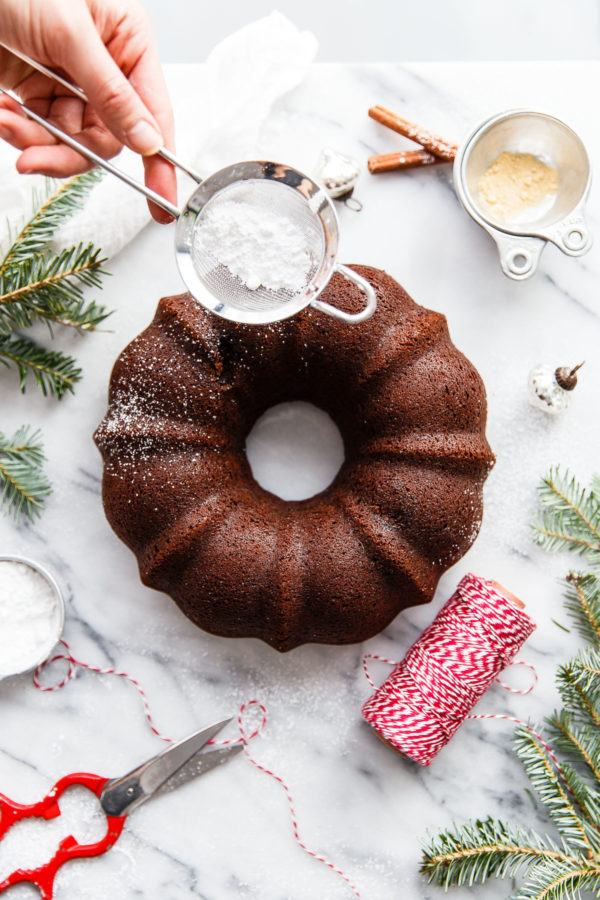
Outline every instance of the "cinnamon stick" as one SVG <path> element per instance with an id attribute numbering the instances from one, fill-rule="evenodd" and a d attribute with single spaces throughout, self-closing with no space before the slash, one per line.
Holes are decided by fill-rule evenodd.
<path id="1" fill-rule="evenodd" d="M 381 124 L 419 144 L 427 151 L 437 157 L 446 161 L 453 161 L 457 150 L 457 145 L 448 142 L 439 136 L 432 133 L 418 125 L 400 117 L 386 108 L 377 105 L 370 108 L 368 112 L 369 116 Z"/>
<path id="2" fill-rule="evenodd" d="M 398 170 L 408 169 L 440 164 L 448 162 L 448 161 L 425 150 L 408 150 L 405 151 L 376 155 L 369 157 L 368 162 L 368 169 L 373 174 L 378 174 Z"/>

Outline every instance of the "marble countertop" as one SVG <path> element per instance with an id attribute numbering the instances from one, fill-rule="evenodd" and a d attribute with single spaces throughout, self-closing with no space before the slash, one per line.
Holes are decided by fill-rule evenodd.
<path id="1" fill-rule="evenodd" d="M 420 837 L 470 816 L 493 814 L 543 830 L 548 826 L 525 792 L 526 778 L 511 751 L 511 725 L 497 721 L 467 723 L 427 771 L 397 757 L 361 722 L 360 707 L 370 691 L 360 664 L 365 651 L 399 659 L 469 570 L 499 580 L 522 598 L 539 626 L 523 654 L 540 672 L 538 688 L 526 698 L 491 689 L 478 709 L 540 720 L 555 705 L 554 669 L 579 642 L 552 621 L 566 622 L 558 577 L 568 571 L 570 559 L 549 557 L 532 545 L 529 527 L 535 508 L 535 484 L 552 463 L 563 462 L 585 481 L 597 466 L 600 321 L 600 241 L 579 261 L 547 248 L 536 277 L 520 284 L 502 276 L 493 242 L 460 209 L 447 168 L 378 177 L 362 176 L 356 191 L 365 208 L 358 214 L 341 206 L 342 238 L 340 260 L 385 267 L 418 302 L 447 314 L 453 339 L 481 371 L 489 394 L 488 438 L 499 460 L 486 485 L 484 521 L 480 537 L 466 557 L 443 577 L 432 605 L 401 614 L 384 633 L 357 647 L 304 646 L 282 656 L 257 640 L 226 640 L 204 634 L 189 623 L 168 598 L 141 585 L 133 556 L 111 531 L 103 515 L 100 494 L 101 462 L 90 436 L 104 413 L 110 367 L 122 347 L 149 322 L 159 296 L 180 290 L 169 231 L 151 224 L 112 262 L 102 301 L 115 310 L 108 333 L 58 338 L 81 361 L 86 375 L 75 396 L 57 402 L 45 400 L 32 388 L 21 398 L 8 371 L 0 381 L 3 432 L 30 421 L 43 429 L 54 491 L 43 517 L 33 526 L 0 518 L 0 547 L 44 562 L 58 577 L 67 597 L 66 637 L 76 654 L 90 663 L 127 669 L 144 685 L 158 728 L 177 738 L 257 698 L 266 705 L 270 719 L 251 749 L 260 762 L 275 769 L 291 786 L 303 840 L 346 872 L 366 899 L 387 900 L 442 897 L 441 890 L 426 886 L 418 874 Z M 246 898 L 303 900 L 350 898 L 352 892 L 335 873 L 306 855 L 294 841 L 286 798 L 280 787 L 241 757 L 225 768 L 141 807 L 129 820 L 119 844 L 105 857 L 71 863 L 57 877 L 55 898 L 169 900 Z M 477 119 L 512 105 L 539 108 L 563 118 L 581 133 L 596 169 L 600 155 L 600 126 L 590 113 L 591 85 L 598 82 L 598 64 L 512 64 L 314 65 L 304 85 L 278 103 L 261 135 L 261 152 L 311 171 L 324 144 L 360 157 L 401 147 L 403 141 L 366 118 L 367 107 L 377 101 L 458 141 Z M 0 682 L 0 790 L 25 803 L 40 798 L 58 777 L 75 769 L 118 775 L 162 748 L 146 724 L 136 691 L 120 679 L 82 672 L 60 692 L 40 694 L 28 674 Z M 587 359 L 569 411 L 555 420 L 529 407 L 526 396 L 526 375 L 534 363 L 574 364 Z M 2 875 L 38 837 L 24 826 L 0 850 Z M 168 68 L 174 97 L 193 85 L 194 66 Z M 79 799 L 59 827 L 83 828 Z M 598 236 L 599 202 L 593 189 L 587 218 Z M 481 893 L 489 898 L 507 897 L 511 885 L 499 882 Z M 13 897 L 36 896 L 29 887 L 18 887 Z M 94 814 L 87 830 L 98 834 L 99 816 Z"/>

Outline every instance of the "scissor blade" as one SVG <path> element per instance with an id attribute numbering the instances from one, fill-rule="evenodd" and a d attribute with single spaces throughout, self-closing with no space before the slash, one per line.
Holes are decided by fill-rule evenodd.
<path id="1" fill-rule="evenodd" d="M 111 780 L 107 783 L 100 796 L 101 805 L 108 815 L 121 816 L 129 814 L 136 807 L 154 795 L 161 786 L 176 773 L 215 735 L 232 719 L 228 718 L 204 729 L 170 746 L 123 777 Z"/>
<path id="2" fill-rule="evenodd" d="M 140 774 L 140 783 L 145 793 L 149 796 L 155 793 L 158 789 L 196 754 L 215 735 L 232 719 L 228 718 L 186 738 L 176 744 L 169 747 L 156 757 L 148 762 Z"/>
<path id="3" fill-rule="evenodd" d="M 243 750 L 241 743 L 231 746 L 225 747 L 196 754 L 175 773 L 164 782 L 158 789 L 155 795 L 169 792 L 220 765 L 224 764 Z"/>

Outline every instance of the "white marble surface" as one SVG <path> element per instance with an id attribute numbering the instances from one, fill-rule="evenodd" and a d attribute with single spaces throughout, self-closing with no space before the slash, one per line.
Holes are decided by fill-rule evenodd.
<path id="1" fill-rule="evenodd" d="M 179 737 L 257 697 L 269 710 L 268 725 L 252 747 L 257 759 L 275 768 L 292 786 L 303 838 L 345 870 L 370 900 L 436 898 L 442 891 L 425 886 L 418 874 L 420 836 L 466 817 L 491 813 L 543 829 L 546 825 L 524 792 L 526 780 L 510 749 L 512 728 L 502 721 L 468 723 L 427 771 L 401 760 L 377 740 L 360 719 L 360 705 L 370 692 L 359 663 L 364 651 L 400 658 L 468 570 L 498 579 L 523 598 L 539 626 L 524 655 L 540 670 L 540 684 L 526 699 L 493 689 L 482 701 L 480 709 L 539 719 L 554 705 L 553 669 L 578 642 L 551 621 L 565 621 L 557 577 L 568 570 L 569 560 L 548 557 L 532 545 L 529 529 L 538 477 L 560 460 L 586 480 L 597 464 L 600 323 L 598 289 L 600 242 L 581 260 L 568 259 L 550 246 L 543 257 L 539 274 L 527 283 L 512 283 L 501 274 L 491 240 L 460 210 L 446 169 L 361 180 L 357 192 L 365 207 L 359 215 L 342 207 L 342 260 L 383 266 L 420 302 L 447 314 L 453 339 L 481 371 L 489 392 L 489 439 L 499 459 L 486 487 L 486 513 L 481 535 L 469 554 L 443 578 L 433 604 L 401 615 L 384 633 L 360 647 L 305 646 L 282 656 L 256 640 L 226 640 L 206 635 L 191 625 L 167 597 L 140 585 L 133 556 L 108 529 L 100 502 L 101 463 L 90 436 L 104 412 L 109 371 L 118 352 L 151 319 L 158 296 L 180 290 L 169 231 L 152 225 L 114 260 L 102 300 L 116 310 L 107 333 L 59 338 L 82 362 L 86 375 L 75 396 L 58 403 L 40 398 L 32 387 L 23 398 L 15 393 L 13 372 L 1 375 L 2 431 L 30 422 L 43 427 L 54 493 L 35 527 L 0 519 L 1 550 L 32 556 L 52 568 L 66 592 L 68 615 L 65 634 L 77 654 L 89 662 L 126 668 L 144 684 L 159 728 Z M 103 858 L 72 863 L 57 878 L 55 898 L 181 900 L 192 897 L 309 900 L 352 896 L 337 875 L 304 854 L 294 842 L 285 797 L 279 786 L 240 758 L 224 769 L 137 810 L 116 848 Z M 596 64 L 314 66 L 306 83 L 277 106 L 263 134 L 260 151 L 310 170 L 324 144 L 361 156 L 398 147 L 403 141 L 366 118 L 367 106 L 377 101 L 455 139 L 473 120 L 508 106 L 532 105 L 562 116 L 583 134 L 595 166 L 600 158 L 600 128 L 590 111 Z M 59 693 L 40 694 L 27 675 L 0 682 L 0 790 L 26 803 L 39 797 L 64 773 L 80 769 L 118 775 L 162 747 L 147 727 L 136 692 L 119 679 L 83 674 Z M 569 412 L 555 421 L 528 406 L 525 386 L 528 369 L 542 358 L 559 365 L 587 360 Z M 24 828 L 0 849 L 0 872 L 38 839 Z M 193 88 L 194 69 L 170 69 L 174 96 Z M 593 191 L 588 210 L 591 228 L 598 232 L 599 203 Z M 506 897 L 511 887 L 501 882 L 481 894 L 490 898 Z M 14 897 L 36 896 L 29 888 L 16 888 Z"/>

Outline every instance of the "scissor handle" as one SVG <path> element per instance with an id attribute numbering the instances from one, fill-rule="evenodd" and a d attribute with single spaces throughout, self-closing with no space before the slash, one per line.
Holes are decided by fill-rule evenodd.
<path id="1" fill-rule="evenodd" d="M 110 849 L 118 839 L 124 826 L 126 816 L 107 816 L 107 832 L 101 840 L 92 844 L 81 844 L 71 835 L 62 840 L 53 858 L 47 863 L 36 869 L 26 870 L 17 870 L 0 883 L 0 893 L 21 882 L 28 882 L 36 885 L 40 892 L 42 900 L 51 900 L 56 872 L 68 861 L 77 858 L 98 856 Z M 21 805 L 0 794 L 0 840 L 14 823 L 25 818 L 36 817 L 51 819 L 60 815 L 59 799 L 66 789 L 75 785 L 85 786 L 98 797 L 109 779 L 88 773 L 73 773 L 62 778 L 57 782 L 44 799 L 35 804 Z"/>

